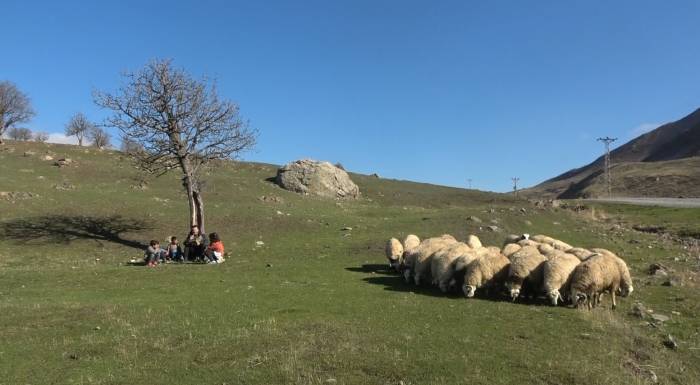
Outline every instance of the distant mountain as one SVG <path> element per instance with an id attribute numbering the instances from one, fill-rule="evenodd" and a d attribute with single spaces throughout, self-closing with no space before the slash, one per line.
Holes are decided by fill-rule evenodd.
<path id="1" fill-rule="evenodd" d="M 689 196 L 700 197 L 700 109 L 679 120 L 663 125 L 630 141 L 611 152 L 613 184 L 612 189 L 615 196 L 647 196 L 662 197 Z M 551 198 L 601 197 L 605 192 L 603 172 L 604 157 L 602 156 L 586 166 L 572 170 L 523 191 L 527 196 Z"/>

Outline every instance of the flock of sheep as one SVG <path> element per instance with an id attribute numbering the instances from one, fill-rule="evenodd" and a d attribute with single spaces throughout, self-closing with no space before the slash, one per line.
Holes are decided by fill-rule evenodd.
<path id="1" fill-rule="evenodd" d="M 403 275 L 407 283 L 413 282 L 417 285 L 429 280 L 444 293 L 460 287 L 467 298 L 472 298 L 478 291 L 487 295 L 500 292 L 504 287 L 514 302 L 520 297 L 534 298 L 542 294 L 548 297 L 552 305 L 569 302 L 575 307 L 586 306 L 590 309 L 598 305 L 604 293 L 609 293 L 612 301 L 612 309 L 616 308 L 616 295 L 627 296 L 633 292 L 632 280 L 626 262 L 611 251 L 599 248 L 587 249 L 572 246 L 562 241 L 543 235 L 509 235 L 501 248 L 493 246 L 483 246 L 478 237 L 470 234 L 466 242 L 458 242 L 451 234 L 420 240 L 416 235 L 409 235 L 401 242 L 395 238 L 390 239 L 386 246 L 386 255 L 389 260 L 390 267 Z"/>

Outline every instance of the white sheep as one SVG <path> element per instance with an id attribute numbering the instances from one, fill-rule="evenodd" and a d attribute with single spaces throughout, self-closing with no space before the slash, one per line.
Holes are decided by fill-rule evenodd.
<path id="1" fill-rule="evenodd" d="M 404 250 L 407 250 L 412 249 L 416 247 L 420 244 L 420 239 L 416 235 L 410 234 L 408 235 L 407 235 L 403 242 L 403 246 Z"/>
<path id="2" fill-rule="evenodd" d="M 509 243 L 505 245 L 501 251 L 501 253 L 505 256 L 509 258 L 516 252 L 520 250 L 522 247 L 516 243 Z"/>
<path id="3" fill-rule="evenodd" d="M 390 268 L 394 269 L 399 271 L 402 263 L 404 248 L 400 241 L 396 238 L 392 238 L 387 241 L 385 248 L 385 253 L 388 260 Z"/>
<path id="4" fill-rule="evenodd" d="M 538 243 L 543 244 L 547 244 L 558 250 L 566 251 L 572 248 L 572 246 L 564 242 L 545 235 L 540 235 L 531 236 L 530 239 Z"/>
<path id="5" fill-rule="evenodd" d="M 462 288 L 465 297 L 469 298 L 473 297 L 478 289 L 485 289 L 488 295 L 489 290 L 500 287 L 507 275 L 510 260 L 500 253 L 488 253 L 474 260 L 465 267 L 464 272 L 464 276 Z"/>
<path id="6" fill-rule="evenodd" d="M 606 292 L 611 293 L 612 304 L 612 308 L 616 309 L 616 294 L 621 291 L 622 296 L 627 296 L 633 291 L 631 278 L 626 263 L 621 259 L 610 252 L 606 253 L 604 252 L 592 256 L 578 265 L 572 273 L 570 295 L 576 307 L 584 303 L 590 309 L 598 305 L 600 301 L 600 295 Z"/>
<path id="7" fill-rule="evenodd" d="M 557 251 L 555 248 L 548 244 L 544 243 L 537 245 L 537 247 L 539 252 L 549 258 L 549 256 Z"/>
<path id="8" fill-rule="evenodd" d="M 530 295 L 534 295 L 541 289 L 542 279 L 542 270 L 544 263 L 547 259 L 544 255 L 543 256 L 535 246 L 525 246 L 511 256 L 511 262 L 506 280 L 506 288 L 509 292 L 512 300 L 515 301 L 522 292 L 526 292 Z"/>
<path id="9" fill-rule="evenodd" d="M 483 247 L 481 242 L 479 238 L 475 235 L 470 234 L 467 239 L 466 243 L 470 248 L 474 249 L 478 249 L 482 247 Z"/>
<path id="10" fill-rule="evenodd" d="M 436 252 L 452 244 L 457 242 L 455 238 L 450 235 L 442 235 L 444 236 L 426 239 L 422 241 L 418 246 L 406 252 L 404 260 L 404 278 L 408 284 L 412 276 L 416 285 L 420 285 L 421 280 L 430 278 L 431 258 Z"/>
<path id="11" fill-rule="evenodd" d="M 527 240 L 531 237 L 530 236 L 529 234 L 524 234 L 520 235 L 510 234 L 511 235 L 507 235 L 504 241 L 503 246 L 510 244 L 518 243 L 518 242 L 523 240 Z"/>
<path id="12" fill-rule="evenodd" d="M 540 244 L 540 243 L 531 239 L 524 239 L 516 243 L 522 247 L 530 246 L 534 247 L 538 247 Z"/>
<path id="13" fill-rule="evenodd" d="M 538 243 L 550 244 L 554 243 L 554 238 L 544 235 L 540 234 L 529 237 L 531 238 L 529 239 Z"/>
<path id="14" fill-rule="evenodd" d="M 553 253 L 552 257 L 544 263 L 543 270 L 543 282 L 542 287 L 543 291 L 549 298 L 553 306 L 557 306 L 558 300 L 565 301 L 561 293 L 569 294 L 570 279 L 573 271 L 581 261 L 574 255 L 558 251 Z"/>
<path id="15" fill-rule="evenodd" d="M 591 250 L 595 253 L 606 255 L 615 261 L 617 265 L 620 275 L 620 287 L 619 292 L 621 296 L 625 297 L 631 294 L 634 290 L 633 283 L 629 269 L 625 261 L 614 253 L 609 250 L 600 248 L 595 248 Z M 614 296 L 613 301 L 614 303 Z"/>
<path id="16" fill-rule="evenodd" d="M 592 251 L 584 248 L 579 247 L 575 247 L 566 251 L 566 253 L 572 254 L 576 256 L 579 260 L 583 261 L 596 253 Z"/>
<path id="17" fill-rule="evenodd" d="M 432 283 L 438 286 L 443 293 L 447 292 L 455 283 L 454 276 L 457 267 L 461 268 L 473 260 L 477 258 L 477 256 L 473 249 L 466 243 L 457 242 L 435 253 L 431 261 L 431 267 Z"/>

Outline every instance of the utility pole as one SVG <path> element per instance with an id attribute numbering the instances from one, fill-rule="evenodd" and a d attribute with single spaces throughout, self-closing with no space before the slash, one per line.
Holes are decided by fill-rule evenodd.
<path id="1" fill-rule="evenodd" d="M 605 147 L 604 169 L 607 192 L 609 198 L 612 197 L 611 186 L 611 182 L 610 165 L 611 167 L 610 158 L 610 144 L 616 141 L 617 138 L 606 137 L 597 138 L 597 141 L 604 142 Z"/>
<path id="2" fill-rule="evenodd" d="M 468 180 L 467 178 L 468 184 L 468 188 L 471 189 L 472 189 L 472 180 L 470 177 Z"/>
<path id="3" fill-rule="evenodd" d="M 517 184 L 520 179 L 519 177 L 512 177 L 511 179 L 513 183 L 513 193 L 516 197 L 517 195 Z"/>

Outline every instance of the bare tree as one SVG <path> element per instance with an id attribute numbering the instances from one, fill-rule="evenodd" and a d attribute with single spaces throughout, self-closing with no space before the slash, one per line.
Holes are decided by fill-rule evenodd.
<path id="1" fill-rule="evenodd" d="M 89 136 L 91 131 L 94 130 L 95 126 L 92 122 L 90 122 L 84 114 L 80 113 L 74 114 L 66 125 L 65 130 L 65 136 L 77 136 L 79 146 L 83 146 L 84 139 Z"/>
<path id="2" fill-rule="evenodd" d="M 41 131 L 33 133 L 35 134 L 33 138 L 35 142 L 44 143 L 49 139 L 49 134 L 45 132 Z"/>
<path id="3" fill-rule="evenodd" d="M 111 138 L 108 132 L 101 128 L 94 126 L 88 133 L 89 138 L 91 141 L 93 146 L 101 149 L 110 146 Z"/>
<path id="4" fill-rule="evenodd" d="M 132 154 L 144 151 L 144 150 L 143 146 L 139 143 L 131 139 L 122 136 L 121 141 L 121 151 L 128 154 Z"/>
<path id="5" fill-rule="evenodd" d="M 219 99 L 214 84 L 209 84 L 207 79 L 197 80 L 183 70 L 173 67 L 171 60 L 154 60 L 139 71 L 125 74 L 125 83 L 116 94 L 96 93 L 95 100 L 99 106 L 112 110 L 114 114 L 107 120 L 107 125 L 119 128 L 124 137 L 139 143 L 143 146 L 143 151 L 132 155 L 142 169 L 159 176 L 178 168 L 182 174 L 182 182 L 187 194 L 190 212 L 190 224 L 204 228 L 201 170 L 214 159 L 232 159 L 255 144 L 257 133 L 240 117 L 238 104 Z"/>
<path id="6" fill-rule="evenodd" d="M 8 129 L 15 127 L 16 124 L 28 122 L 35 114 L 28 97 L 23 93 L 12 83 L 8 81 L 2 81 L 0 84 L 0 144 L 3 144 L 2 137 Z"/>
<path id="7" fill-rule="evenodd" d="M 12 139 L 16 141 L 27 141 L 31 140 L 33 135 L 32 134 L 31 130 L 27 128 L 23 128 L 13 127 L 8 132 L 8 136 Z"/>

